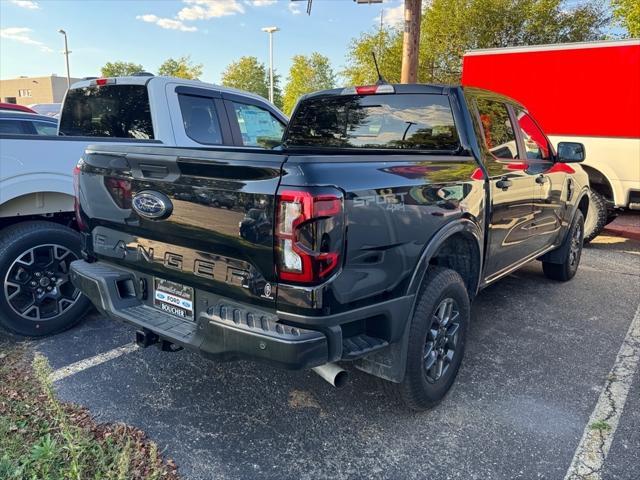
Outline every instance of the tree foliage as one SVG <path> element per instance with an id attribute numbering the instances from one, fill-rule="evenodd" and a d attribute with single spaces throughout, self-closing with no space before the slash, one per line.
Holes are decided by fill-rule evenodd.
<path id="1" fill-rule="evenodd" d="M 473 49 L 598 40 L 603 37 L 603 30 L 610 22 L 603 2 L 595 0 L 576 4 L 567 4 L 562 0 L 433 0 L 424 8 L 421 23 L 418 81 L 422 83 L 430 82 L 453 83 L 459 82 L 463 55 L 467 50 Z M 365 33 L 353 40 L 347 56 L 348 65 L 343 74 L 350 84 L 373 83 L 377 78 L 370 51 L 375 50 L 380 60 L 382 74 L 391 82 L 400 81 L 402 46 L 402 31 L 398 28 L 388 28 L 381 31 Z"/>
<path id="2" fill-rule="evenodd" d="M 613 14 L 615 18 L 627 31 L 631 37 L 640 37 L 640 1 L 636 0 L 612 0 Z"/>
<path id="3" fill-rule="evenodd" d="M 170 58 L 165 61 L 159 68 L 158 75 L 175 77 L 187 79 L 198 79 L 202 74 L 203 64 L 194 64 L 191 60 L 190 56 L 182 56 L 176 59 Z"/>
<path id="4" fill-rule="evenodd" d="M 228 65 L 222 75 L 222 85 L 254 93 L 268 99 L 269 95 L 269 74 L 268 70 L 263 63 L 259 62 L 255 56 L 244 56 L 237 61 Z M 281 90 L 279 86 L 279 76 L 274 73 L 274 104 L 280 107 L 282 106 L 282 97 Z"/>
<path id="5" fill-rule="evenodd" d="M 144 67 L 140 64 L 130 62 L 118 61 L 113 62 L 107 62 L 101 69 L 101 77 L 110 77 L 127 76 L 142 72 L 144 71 Z"/>
<path id="6" fill-rule="evenodd" d="M 283 106 L 285 113 L 290 114 L 294 107 L 297 100 L 300 96 L 310 92 L 333 88 L 335 85 L 335 76 L 328 57 L 322 55 L 314 51 L 310 56 L 300 55 L 295 55 L 292 60 L 292 65 L 290 69 L 287 83 L 284 90 Z"/>

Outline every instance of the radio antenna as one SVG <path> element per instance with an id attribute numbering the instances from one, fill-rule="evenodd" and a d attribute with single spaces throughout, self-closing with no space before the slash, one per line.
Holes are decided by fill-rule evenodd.
<path id="1" fill-rule="evenodd" d="M 377 85 L 386 84 L 388 83 L 381 74 L 380 71 L 375 53 L 374 51 L 370 51 L 373 58 L 374 63 L 378 77 L 378 79 L 376 83 Z"/>

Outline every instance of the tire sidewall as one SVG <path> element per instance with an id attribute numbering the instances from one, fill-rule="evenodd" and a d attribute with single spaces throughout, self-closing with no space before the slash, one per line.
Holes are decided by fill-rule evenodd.
<path id="1" fill-rule="evenodd" d="M 406 379 L 411 385 L 414 396 L 424 408 L 430 408 L 440 402 L 450 389 L 456 377 L 464 355 L 469 324 L 470 312 L 470 306 L 467 291 L 457 273 L 450 270 L 444 270 L 426 283 L 412 320 L 411 331 L 411 337 L 408 344 Z M 456 352 L 453 360 L 444 376 L 435 383 L 430 383 L 425 376 L 423 359 L 424 347 L 431 322 L 431 317 L 444 298 L 453 298 L 457 305 L 459 313 L 459 326 Z M 450 282 L 438 292 L 434 292 L 431 287 L 438 284 L 438 279 L 440 275 L 458 276 L 459 282 Z"/>
<path id="2" fill-rule="evenodd" d="M 72 326 L 78 322 L 89 306 L 89 301 L 82 295 L 73 305 L 61 314 L 51 319 L 37 320 L 27 320 L 16 313 L 9 304 L 5 293 L 4 282 L 9 268 L 17 258 L 27 250 L 39 245 L 57 244 L 70 250 L 80 259 L 80 237 L 75 231 L 55 224 L 49 225 L 45 222 L 40 222 L 39 228 L 21 232 L 14 237 L 9 237 L 5 242 L 6 247 L 0 256 L 0 325 L 15 333 L 25 336 L 44 336 L 59 332 Z"/>
<path id="3" fill-rule="evenodd" d="M 569 248 L 567 248 L 567 255 L 565 261 L 565 268 L 569 279 L 574 277 L 578 270 L 581 258 L 585 235 L 585 226 L 584 217 L 581 211 L 577 209 L 569 233 Z M 576 228 L 581 228 L 581 232 L 580 247 L 577 253 L 577 257 L 574 267 L 570 263 L 570 259 L 571 251 L 570 247 Z"/>

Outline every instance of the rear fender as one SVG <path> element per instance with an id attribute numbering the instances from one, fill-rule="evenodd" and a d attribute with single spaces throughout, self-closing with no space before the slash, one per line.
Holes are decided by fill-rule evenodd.
<path id="1" fill-rule="evenodd" d="M 445 226 L 434 235 L 425 248 L 417 264 L 409 284 L 406 294 L 414 297 L 413 303 L 405 324 L 403 334 L 399 342 L 393 343 L 387 348 L 357 361 L 354 365 L 359 369 L 373 375 L 399 384 L 404 378 L 406 367 L 406 359 L 410 327 L 410 322 L 413 316 L 419 291 L 431 261 L 448 238 L 458 233 L 464 232 L 470 234 L 476 241 L 478 245 L 478 252 L 482 252 L 482 235 L 477 225 L 469 219 L 460 219 Z M 482 254 L 480 253 L 480 264 L 478 270 L 478 277 L 474 291 L 470 293 L 471 299 L 476 294 L 482 270 Z"/>

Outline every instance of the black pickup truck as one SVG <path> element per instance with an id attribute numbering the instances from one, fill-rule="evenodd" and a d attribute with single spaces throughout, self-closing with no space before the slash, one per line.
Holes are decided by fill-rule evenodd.
<path id="1" fill-rule="evenodd" d="M 272 150 L 244 148 L 184 148 L 103 145 L 88 148 L 76 171 L 78 222 L 83 232 L 83 259 L 71 264 L 71 280 L 106 315 L 138 326 L 137 341 L 142 346 L 156 344 L 165 350 L 192 349 L 216 360 L 250 358 L 291 369 L 312 369 L 337 386 L 345 381 L 344 362 L 389 381 L 385 384 L 412 409 L 426 409 L 441 400 L 453 383 L 463 356 L 470 318 L 470 303 L 479 290 L 533 260 L 541 260 L 545 275 L 560 282 L 572 279 L 579 265 L 583 238 L 583 220 L 588 208 L 588 179 L 578 164 L 585 156 L 582 144 L 562 143 L 556 151 L 522 104 L 487 91 L 448 86 L 384 84 L 316 92 L 300 99 L 280 146 Z"/>

